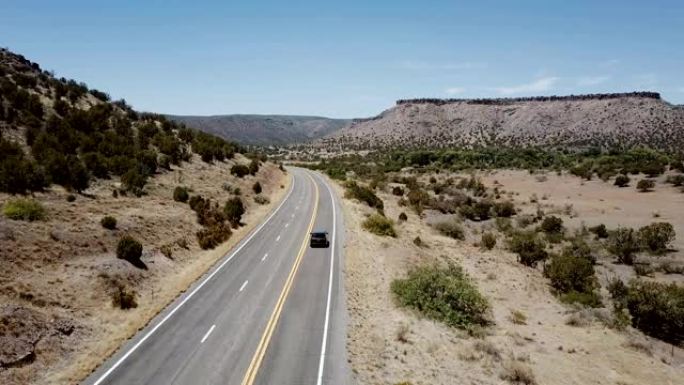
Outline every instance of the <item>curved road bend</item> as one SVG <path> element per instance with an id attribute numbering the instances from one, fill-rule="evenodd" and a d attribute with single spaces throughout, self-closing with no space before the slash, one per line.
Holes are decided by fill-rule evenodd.
<path id="1" fill-rule="evenodd" d="M 189 289 L 157 316 L 84 381 L 84 385 L 125 384 L 181 384 L 202 385 L 207 384 L 352 385 L 345 349 L 346 315 L 341 273 L 344 229 L 339 202 L 332 189 L 320 175 L 303 169 L 289 168 L 294 177 L 291 190 L 273 213 Z M 311 229 L 326 229 L 329 233 L 332 247 L 311 249 L 308 245 L 308 236 Z"/>

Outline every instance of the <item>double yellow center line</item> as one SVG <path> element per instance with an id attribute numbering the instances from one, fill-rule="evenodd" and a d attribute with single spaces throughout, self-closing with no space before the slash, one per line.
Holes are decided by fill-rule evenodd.
<path id="1" fill-rule="evenodd" d="M 252 385 L 254 382 L 281 314 L 283 307 L 294 281 L 298 269 L 307 247 L 308 234 L 312 231 L 317 213 L 319 197 L 319 190 L 318 186 L 310 175 L 306 173 L 313 184 L 315 189 L 315 195 L 313 212 L 307 231 L 296 259 L 290 272 L 269 320 L 245 375 L 241 384 L 244 385 Z"/>

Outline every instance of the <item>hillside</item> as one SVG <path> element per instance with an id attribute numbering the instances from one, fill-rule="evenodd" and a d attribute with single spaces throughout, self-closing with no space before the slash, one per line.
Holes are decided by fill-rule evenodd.
<path id="1" fill-rule="evenodd" d="M 76 384 L 199 277 L 269 213 L 286 192 L 290 179 L 280 167 L 255 154 L 244 154 L 241 146 L 167 120 L 162 116 L 136 112 L 123 101 L 111 102 L 106 94 L 72 80 L 58 79 L 21 55 L 0 50 L 0 384 Z"/>
<path id="2" fill-rule="evenodd" d="M 169 115 L 168 119 L 195 127 L 205 132 L 244 144 L 259 145 L 279 145 L 306 142 L 332 134 L 336 132 L 349 124 L 350 120 L 308 116 L 268 115 L 227 115 L 205 116 L 177 116 Z"/>
<path id="3" fill-rule="evenodd" d="M 632 93 L 628 94 L 605 94 L 556 97 L 469 100 L 465 99 L 429 99 L 401 100 L 393 107 L 373 118 L 354 121 L 351 125 L 318 142 L 329 146 L 356 149 L 409 146 L 414 147 L 476 147 L 480 146 L 491 147 L 557 146 L 566 148 L 596 146 L 611 148 L 643 145 L 664 150 L 680 150 L 684 145 L 684 110 L 665 102 L 655 93 Z"/>

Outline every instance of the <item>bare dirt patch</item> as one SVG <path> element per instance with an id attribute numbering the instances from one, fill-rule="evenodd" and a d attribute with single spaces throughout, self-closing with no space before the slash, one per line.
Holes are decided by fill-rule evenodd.
<path id="1" fill-rule="evenodd" d="M 234 160 L 207 165 L 197 157 L 191 162 L 151 178 L 144 197 L 123 196 L 113 197 L 112 191 L 117 185 L 116 180 L 98 180 L 87 192 L 88 196 L 77 195 L 75 202 L 67 202 L 67 192 L 57 186 L 35 197 L 47 208 L 47 221 L 25 222 L 0 218 L 0 343 L 0 384 L 50 383 L 76 383 L 83 378 L 209 268 L 272 210 L 287 192 L 292 179 L 272 164 L 264 164 L 256 175 L 238 179 L 230 174 L 230 167 L 237 162 L 245 164 L 250 161 L 238 154 Z M 235 230 L 229 240 L 215 249 L 206 251 L 199 248 L 195 234 L 201 228 L 194 213 L 187 204 L 172 200 L 175 186 L 188 186 L 191 196 L 198 194 L 223 204 L 239 188 L 247 210 L 243 220 L 246 225 Z M 131 234 L 144 245 L 142 260 L 148 269 L 139 269 L 115 256 L 117 239 L 124 234 Z M 136 292 L 137 308 L 121 310 L 112 306 L 112 294 L 122 285 Z M 269 198 L 270 204 L 256 205 L 251 186 L 258 180 L 264 189 L 261 195 Z M 117 218 L 116 230 L 106 230 L 99 221 L 105 214 Z M 1 195 L 0 202 L 6 202 L 9 196 Z"/>

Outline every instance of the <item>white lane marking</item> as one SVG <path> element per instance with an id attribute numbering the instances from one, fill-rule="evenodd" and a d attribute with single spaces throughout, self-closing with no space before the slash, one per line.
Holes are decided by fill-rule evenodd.
<path id="1" fill-rule="evenodd" d="M 335 258 L 336 222 L 336 206 L 333 194 L 327 182 L 321 178 L 329 192 L 331 199 L 333 215 L 333 223 L 331 249 L 331 255 L 329 275 L 328 289 L 326 306 L 326 310 L 323 333 L 317 381 L 316 385 L 322 385 L 323 381 L 324 366 L 327 344 L 327 339 L 329 324 L 331 300 L 333 280 L 334 274 L 333 276 Z"/>
<path id="2" fill-rule="evenodd" d="M 206 333 L 201 340 L 201 343 L 204 343 L 208 337 L 212 332 L 214 329 L 216 325 L 212 325 L 211 327 Z"/>
<path id="3" fill-rule="evenodd" d="M 92 385 L 99 385 L 119 366 L 153 334 L 179 309 L 191 298 L 212 278 L 229 262 L 233 259 L 236 254 L 246 245 L 250 242 L 253 237 L 269 222 L 288 200 L 294 189 L 295 182 L 293 178 L 290 190 L 285 198 L 271 215 L 259 226 L 255 230 L 234 252 L 212 272 L 189 294 L 156 325 L 132 347 L 118 360 L 101 376 Z"/>
<path id="4" fill-rule="evenodd" d="M 241 286 L 239 290 L 239 292 L 242 292 L 248 283 L 248 280 L 246 280 Z"/>
<path id="5" fill-rule="evenodd" d="M 299 209 L 299 205 L 298 204 L 295 208 L 295 210 L 298 210 Z"/>
<path id="6" fill-rule="evenodd" d="M 286 223 L 284 227 L 287 228 L 289 226 L 289 222 L 287 223 Z"/>
<path id="7" fill-rule="evenodd" d="M 264 253 L 266 254 L 262 257 L 261 261 L 263 261 L 268 257 L 268 253 Z"/>
<path id="8" fill-rule="evenodd" d="M 295 216 L 295 214 L 293 214 L 292 213 L 291 218 L 294 218 Z"/>
<path id="9" fill-rule="evenodd" d="M 277 238 L 276 237 L 276 242 L 280 240 L 281 236 L 279 234 Z"/>

